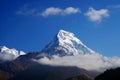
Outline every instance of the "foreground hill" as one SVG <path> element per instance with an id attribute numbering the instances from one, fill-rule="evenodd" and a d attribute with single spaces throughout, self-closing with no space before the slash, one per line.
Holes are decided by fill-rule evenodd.
<path id="1" fill-rule="evenodd" d="M 120 68 L 115 68 L 117 69 L 111 69 L 106 71 L 95 78 L 95 80 L 120 80 Z"/>

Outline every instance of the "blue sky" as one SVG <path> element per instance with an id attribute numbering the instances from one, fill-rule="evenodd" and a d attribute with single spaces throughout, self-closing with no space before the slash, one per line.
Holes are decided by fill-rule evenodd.
<path id="1" fill-rule="evenodd" d="M 12 0 L 0 0 L 0 46 L 6 45 L 7 47 L 11 48 L 15 48 L 19 50 L 22 50 L 26 52 L 35 51 L 40 51 L 47 44 L 48 44 L 59 30 L 62 29 L 72 32 L 86 45 L 92 49 L 106 56 L 120 56 L 120 21 L 120 1 L 118 0 L 18 0 L 20 1 Z"/>

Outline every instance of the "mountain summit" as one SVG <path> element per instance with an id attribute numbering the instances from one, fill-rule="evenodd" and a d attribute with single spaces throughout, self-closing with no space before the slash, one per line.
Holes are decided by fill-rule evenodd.
<path id="1" fill-rule="evenodd" d="M 44 53 L 46 53 L 50 55 L 55 55 L 53 54 L 61 56 L 67 55 L 71 55 L 84 54 L 91 53 L 95 53 L 95 52 L 82 43 L 81 40 L 80 40 L 72 33 L 64 30 L 60 30 L 51 42 L 47 45 L 45 47 L 42 51 Z"/>

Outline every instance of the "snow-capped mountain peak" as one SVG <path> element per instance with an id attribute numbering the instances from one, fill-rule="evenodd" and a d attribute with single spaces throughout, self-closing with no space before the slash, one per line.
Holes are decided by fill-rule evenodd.
<path id="1" fill-rule="evenodd" d="M 14 49 L 10 49 L 5 46 L 1 46 L 0 49 L 0 62 L 9 61 L 13 60 L 20 56 L 21 55 L 25 55 L 26 53 L 22 51 L 19 51 L 13 48 Z"/>
<path id="2" fill-rule="evenodd" d="M 64 44 L 64 42 L 71 43 L 72 44 L 71 40 L 72 42 L 72 40 L 77 42 L 78 43 L 83 45 L 83 43 L 77 38 L 76 38 L 74 34 L 63 30 L 60 30 L 57 35 L 58 39 L 60 44 Z"/>
<path id="3" fill-rule="evenodd" d="M 61 56 L 68 55 L 73 55 L 82 54 L 91 53 L 95 53 L 95 52 L 86 46 L 80 41 L 82 40 L 80 40 L 72 33 L 64 30 L 60 30 L 53 40 L 41 51 L 50 55 L 52 55 L 56 54 Z"/>
<path id="4" fill-rule="evenodd" d="M 92 71 L 97 71 L 101 72 L 107 69 L 119 67 L 120 65 L 120 59 L 119 57 L 115 57 L 109 58 L 111 57 L 106 57 L 98 53 L 97 53 L 89 48 L 80 41 L 73 33 L 62 30 L 60 30 L 53 40 L 45 47 L 42 51 L 44 55 L 38 55 L 37 58 L 33 59 L 35 61 L 39 63 L 55 66 L 74 66 L 85 69 L 90 71 L 94 70 Z"/>
<path id="5" fill-rule="evenodd" d="M 0 46 L 0 52 L 4 52 L 2 51 L 9 49 L 5 46 Z"/>

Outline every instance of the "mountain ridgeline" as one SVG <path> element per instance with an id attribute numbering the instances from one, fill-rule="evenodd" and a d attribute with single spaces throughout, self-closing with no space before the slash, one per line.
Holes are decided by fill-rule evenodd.
<path id="1" fill-rule="evenodd" d="M 120 64 L 117 62 L 116 61 L 120 59 L 118 58 L 111 58 L 105 57 L 101 55 L 84 45 L 81 40 L 80 40 L 72 33 L 64 30 L 60 30 L 55 36 L 53 40 L 48 44 L 39 52 L 33 52 L 27 53 L 27 54 L 22 51 L 18 51 L 15 49 L 10 49 L 4 46 L 2 47 L 0 47 L 0 80 L 94 80 L 94 78 L 97 80 L 103 80 L 95 77 L 107 69 L 118 67 Z M 113 66 L 113 65 L 117 65 L 118 66 Z"/>

